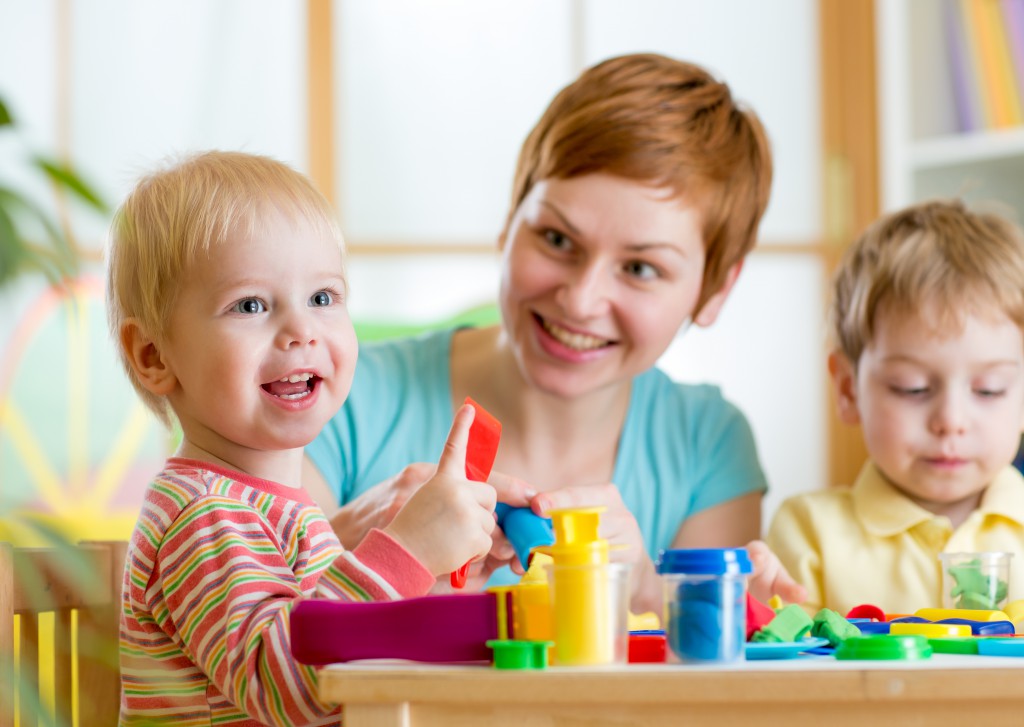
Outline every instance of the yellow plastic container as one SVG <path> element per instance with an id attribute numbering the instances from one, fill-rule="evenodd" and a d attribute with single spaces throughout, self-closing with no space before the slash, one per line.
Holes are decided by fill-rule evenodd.
<path id="1" fill-rule="evenodd" d="M 598 528 L 603 507 L 554 510 L 550 512 L 555 538 L 554 545 L 537 548 L 535 552 L 552 556 L 552 563 L 548 566 L 551 604 L 552 623 L 555 645 L 555 662 L 560 665 L 602 665 L 624 663 L 628 656 L 629 568 L 625 564 L 609 564 L 609 546 L 607 541 L 598 537 Z"/>
<path id="2" fill-rule="evenodd" d="M 550 566 L 553 622 L 555 637 L 555 663 L 565 666 L 594 666 L 626 663 L 628 654 L 629 567 L 625 564 L 614 563 L 561 566 L 556 563 Z"/>
<path id="3" fill-rule="evenodd" d="M 554 637 L 551 608 L 551 599 L 546 567 L 553 562 L 550 556 L 537 552 L 532 559 L 530 567 L 519 584 L 512 586 L 513 622 L 513 632 L 517 639 L 540 641 L 553 641 Z"/>

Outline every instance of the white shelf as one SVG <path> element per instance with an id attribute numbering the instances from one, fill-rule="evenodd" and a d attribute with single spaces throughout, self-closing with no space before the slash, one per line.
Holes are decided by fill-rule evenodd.
<path id="1" fill-rule="evenodd" d="M 957 120 L 944 15 L 948 9 L 945 0 L 875 0 L 877 27 L 877 56 L 881 187 L 883 209 L 890 211 L 928 198 L 960 196 L 972 203 L 993 203 L 1018 220 L 1024 220 L 1024 126 L 1010 129 L 957 132 Z"/>
<path id="2" fill-rule="evenodd" d="M 913 142 L 910 149 L 909 161 L 916 170 L 959 165 L 971 165 L 1013 157 L 1024 157 L 1024 126 L 1010 129 L 947 135 Z"/>

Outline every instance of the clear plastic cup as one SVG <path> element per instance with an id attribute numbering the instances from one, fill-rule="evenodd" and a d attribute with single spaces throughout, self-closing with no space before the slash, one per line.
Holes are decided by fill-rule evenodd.
<path id="1" fill-rule="evenodd" d="M 628 655 L 628 617 L 630 598 L 630 567 L 622 563 L 573 565 L 560 565 L 556 564 L 548 566 L 555 647 L 554 662 L 562 666 L 596 666 L 626 663 Z"/>
<path id="2" fill-rule="evenodd" d="M 1006 605 L 1010 574 L 1010 564 L 1013 554 L 1009 552 L 953 552 L 939 554 L 942 570 L 942 607 L 947 609 L 1000 610 Z"/>
<path id="3" fill-rule="evenodd" d="M 746 635 L 746 603 L 747 575 L 753 570 L 745 549 L 674 549 L 660 552 L 657 567 L 663 583 L 666 637 L 672 653 L 677 661 L 702 663 L 735 661 L 744 658 Z"/>

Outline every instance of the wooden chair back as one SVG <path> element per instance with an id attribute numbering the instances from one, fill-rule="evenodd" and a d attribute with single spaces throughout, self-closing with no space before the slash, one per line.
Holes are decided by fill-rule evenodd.
<path id="1" fill-rule="evenodd" d="M 55 724 L 68 727 L 73 724 L 74 663 L 77 656 L 78 727 L 117 725 L 120 696 L 118 660 L 119 615 L 121 608 L 121 587 L 127 542 L 115 541 L 40 548 L 19 548 L 0 542 L 0 727 L 29 727 L 50 722 L 44 714 L 40 683 L 53 682 Z M 52 654 L 40 652 L 47 639 L 39 637 L 40 614 L 53 613 Z M 39 663 L 53 663 L 53 674 L 40 677 Z M 20 645 L 17 666 L 14 659 L 15 644 Z M 20 628 L 15 630 L 14 615 L 19 616 Z M 77 614 L 77 630 L 73 629 L 73 614 Z"/>

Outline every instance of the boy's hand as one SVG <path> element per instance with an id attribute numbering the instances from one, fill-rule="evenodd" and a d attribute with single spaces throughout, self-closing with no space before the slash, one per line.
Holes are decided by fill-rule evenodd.
<path id="1" fill-rule="evenodd" d="M 775 553 L 762 541 L 755 540 L 745 546 L 754 569 L 749 580 L 749 590 L 752 596 L 763 603 L 767 603 L 773 595 L 778 595 L 784 602 L 800 604 L 807 598 L 806 589 L 792 578 L 783 566 Z"/>
<path id="2" fill-rule="evenodd" d="M 399 542 L 435 575 L 449 573 L 469 561 L 486 556 L 492 545 L 491 534 L 495 527 L 494 512 L 497 497 L 495 489 L 488 484 L 468 480 L 465 475 L 466 449 L 474 413 L 473 407 L 464 405 L 457 412 L 438 465 L 436 474 L 412 495 L 408 502 L 384 530 Z"/>

